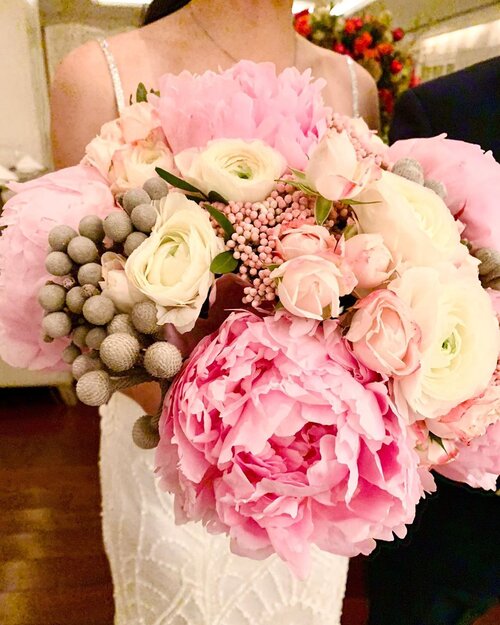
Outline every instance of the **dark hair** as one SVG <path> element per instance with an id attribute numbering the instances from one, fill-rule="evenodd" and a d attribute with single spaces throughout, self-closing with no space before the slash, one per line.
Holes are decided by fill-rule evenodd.
<path id="1" fill-rule="evenodd" d="M 153 0 L 147 9 L 144 20 L 143 25 L 147 25 L 171 14 L 177 11 L 189 3 L 190 0 Z"/>

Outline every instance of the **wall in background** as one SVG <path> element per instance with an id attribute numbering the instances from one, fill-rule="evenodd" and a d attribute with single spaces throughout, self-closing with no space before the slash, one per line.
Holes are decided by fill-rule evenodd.
<path id="1" fill-rule="evenodd" d="M 0 74 L 1 84 L 0 111 L 0 163 L 8 167 L 12 166 L 21 155 L 28 154 L 44 165 L 50 162 L 48 135 L 48 106 L 47 83 L 43 58 L 38 6 L 37 0 L 0 0 Z"/>

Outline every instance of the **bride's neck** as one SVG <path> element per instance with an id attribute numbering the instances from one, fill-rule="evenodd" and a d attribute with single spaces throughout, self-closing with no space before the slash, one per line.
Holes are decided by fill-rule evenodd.
<path id="1" fill-rule="evenodd" d="M 191 15 L 198 26 L 217 42 L 226 48 L 230 48 L 234 58 L 249 58 L 255 60 L 274 60 L 280 64 L 280 56 L 285 64 L 291 64 L 289 58 L 293 53 L 295 45 L 295 36 L 292 17 L 292 0 L 204 0 L 192 0 L 185 8 L 187 19 Z"/>

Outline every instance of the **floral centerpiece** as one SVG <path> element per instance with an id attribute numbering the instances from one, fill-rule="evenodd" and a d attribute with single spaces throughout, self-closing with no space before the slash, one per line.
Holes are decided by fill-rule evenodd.
<path id="1" fill-rule="evenodd" d="M 400 45 L 405 36 L 403 28 L 393 26 L 393 18 L 390 11 L 385 10 L 378 15 L 367 13 L 346 18 L 331 14 L 331 5 L 327 7 L 317 7 L 310 13 L 308 9 L 294 15 L 294 21 L 297 32 L 317 45 L 330 49 L 341 54 L 348 55 L 367 69 L 377 83 L 381 118 L 381 137 L 387 138 L 396 100 L 407 89 L 417 85 L 419 81 L 411 55 Z"/>
<path id="2" fill-rule="evenodd" d="M 499 228 L 496 206 L 500 166 L 480 148 L 442 138 L 399 142 L 390 149 L 360 121 L 333 115 L 321 98 L 322 83 L 292 67 L 277 75 L 273 65 L 241 62 L 223 73 L 165 75 L 158 94 L 139 89 L 136 99 L 88 145 L 82 164 L 15 187 L 16 194 L 7 204 L 0 225 L 5 227 L 0 240 L 0 354 L 11 364 L 36 368 L 71 367 L 81 401 L 96 406 L 107 402 L 114 391 L 148 380 L 157 380 L 163 391 L 159 413 L 140 417 L 131 433 L 139 447 L 157 448 L 156 465 L 163 486 L 175 495 L 178 521 L 200 521 L 212 532 L 228 533 L 234 553 L 260 559 L 275 551 L 300 577 L 308 574 L 310 545 L 348 556 L 372 551 L 377 541 L 404 535 L 420 498 L 434 487 L 430 469 L 443 467 L 448 476 L 491 489 L 499 472 L 498 291 L 500 287 Z"/>

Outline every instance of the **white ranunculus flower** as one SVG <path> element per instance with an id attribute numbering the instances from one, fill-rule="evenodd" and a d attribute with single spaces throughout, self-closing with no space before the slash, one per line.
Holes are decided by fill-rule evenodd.
<path id="1" fill-rule="evenodd" d="M 147 300 L 146 296 L 137 289 L 128 279 L 125 272 L 125 268 L 126 258 L 113 252 L 105 252 L 102 256 L 101 260 L 103 280 L 99 284 L 104 295 L 111 299 L 119 312 L 129 313 L 136 303 Z"/>
<path id="2" fill-rule="evenodd" d="M 213 190 L 228 200 L 254 202 L 264 200 L 274 188 L 275 182 L 286 170 L 286 161 L 281 154 L 260 140 L 246 141 L 239 139 L 219 139 L 209 142 L 205 148 L 192 148 L 184 150 L 175 156 L 175 163 L 183 178 L 206 194 Z"/>
<path id="3" fill-rule="evenodd" d="M 411 307 L 416 322 L 421 330 L 421 366 L 415 373 L 394 381 L 395 398 L 399 409 L 411 421 L 418 419 L 436 419 L 447 414 L 460 403 L 477 396 L 485 390 L 495 370 L 500 348 L 500 336 L 498 323 L 489 298 L 477 279 L 470 272 L 458 269 L 449 263 L 444 263 L 435 267 L 414 267 L 407 270 L 388 287 Z"/>
<path id="4" fill-rule="evenodd" d="M 130 281 L 145 295 L 158 305 L 158 324 L 172 323 L 180 333 L 190 331 L 194 326 L 202 306 L 214 281 L 214 275 L 210 270 L 211 260 L 225 249 L 224 241 L 216 235 L 206 211 L 180 193 L 172 192 L 158 203 L 160 216 L 151 234 L 127 259 L 125 270 Z"/>
<path id="5" fill-rule="evenodd" d="M 357 205 L 353 207 L 359 223 L 359 231 L 363 233 L 378 233 L 382 235 L 385 244 L 395 258 L 400 258 L 411 265 L 430 266 L 442 261 L 450 261 L 456 264 L 467 262 L 471 259 L 465 246 L 460 243 L 460 235 L 458 226 L 443 200 L 431 190 L 397 175 L 384 171 L 380 180 L 369 185 L 356 199 L 367 204 Z"/>

